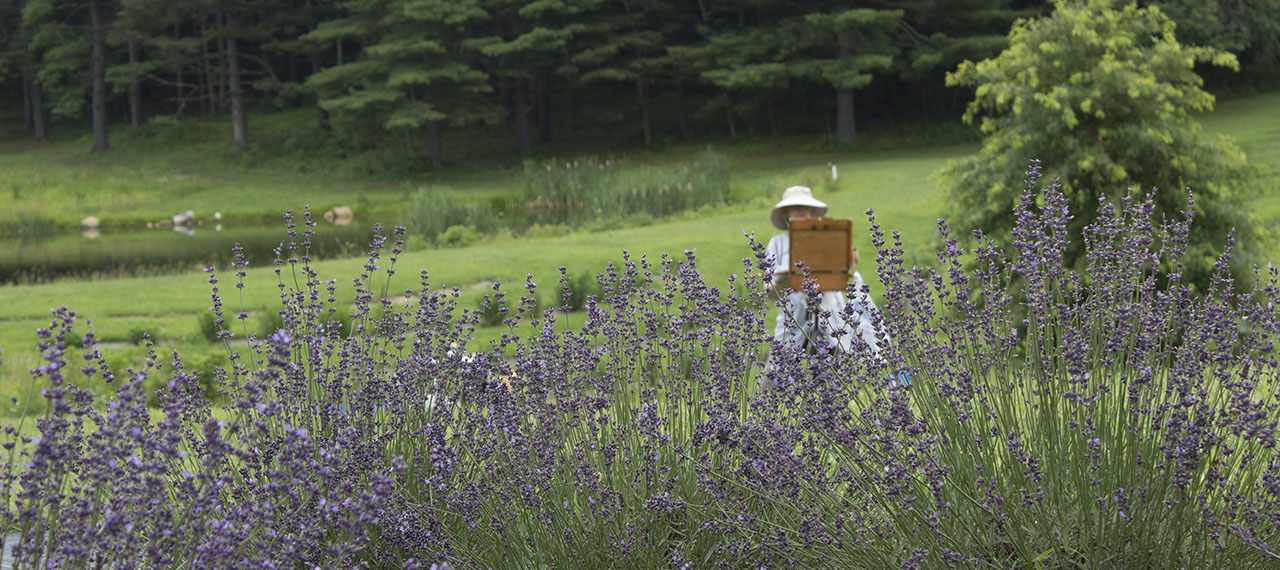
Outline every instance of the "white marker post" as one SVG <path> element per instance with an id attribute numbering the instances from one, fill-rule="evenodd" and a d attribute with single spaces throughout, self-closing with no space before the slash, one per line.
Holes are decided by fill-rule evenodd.
<path id="1" fill-rule="evenodd" d="M 838 181 L 838 176 L 837 167 L 834 162 L 828 162 L 831 170 L 831 177 L 833 181 Z"/>

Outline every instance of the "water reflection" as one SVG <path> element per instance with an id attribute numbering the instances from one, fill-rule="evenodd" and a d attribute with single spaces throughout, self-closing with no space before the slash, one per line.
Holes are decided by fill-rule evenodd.
<path id="1" fill-rule="evenodd" d="M 86 228 L 73 232 L 0 238 L 0 284 L 46 281 L 66 277 L 110 277 L 158 274 L 200 269 L 208 265 L 224 268 L 230 264 L 232 247 L 239 242 L 252 266 L 269 265 L 275 258 L 275 250 L 286 236 L 284 228 L 278 223 L 260 225 L 218 224 L 209 231 L 198 231 L 199 227 L 183 225 L 121 231 Z M 370 239 L 373 224 L 354 223 L 344 227 L 322 224 L 312 242 L 311 256 L 314 260 L 362 254 Z"/>
<path id="2" fill-rule="evenodd" d="M 184 212 L 165 220 L 138 229 L 101 231 L 95 224 L 82 223 L 81 231 L 0 238 L 0 284 L 39 282 L 62 278 L 141 276 L 195 270 L 211 265 L 224 269 L 230 264 L 232 247 L 239 242 L 252 266 L 270 265 L 286 234 L 281 223 L 247 224 L 216 222 L 211 228 Z M 483 234 L 501 231 L 523 233 L 532 226 L 579 226 L 590 219 L 590 212 L 547 207 L 531 207 L 518 200 L 506 198 L 466 203 L 454 213 L 435 215 L 446 208 L 438 201 L 429 201 L 425 211 L 430 215 L 417 218 L 401 212 L 381 221 L 386 229 L 401 223 L 428 241 L 435 240 L 451 225 L 468 226 Z M 318 224 L 309 256 L 316 260 L 365 254 L 375 220 L 354 217 L 350 208 L 334 208 L 318 216 L 329 221 Z M 213 213 L 213 221 L 222 219 L 220 212 Z"/>

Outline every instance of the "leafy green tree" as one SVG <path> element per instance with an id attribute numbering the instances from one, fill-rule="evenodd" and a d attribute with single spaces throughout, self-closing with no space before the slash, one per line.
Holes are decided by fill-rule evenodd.
<path id="1" fill-rule="evenodd" d="M 1185 187 L 1195 191 L 1198 220 L 1185 258 L 1187 279 L 1206 284 L 1215 255 L 1233 226 L 1245 234 L 1244 244 L 1256 243 L 1260 231 L 1241 206 L 1249 191 L 1248 166 L 1243 153 L 1226 137 L 1205 137 L 1192 113 L 1211 110 L 1215 98 L 1201 88 L 1202 81 L 1192 68 L 1198 61 L 1233 68 L 1237 63 L 1233 55 L 1214 49 L 1180 44 L 1174 34 L 1174 23 L 1157 8 L 1116 7 L 1108 0 L 1068 1 L 1059 1 L 1050 17 L 1016 23 L 1009 36 L 1009 46 L 1000 56 L 976 63 L 966 61 L 948 77 L 948 84 L 977 88 L 964 120 L 978 121 L 987 136 L 979 155 L 951 164 L 942 172 L 944 184 L 950 187 L 950 220 L 960 230 L 982 229 L 990 235 L 1005 235 L 1014 222 L 1009 216 L 1022 191 L 1021 173 L 1031 159 L 1041 159 L 1047 175 L 1061 180 L 1078 216 L 1068 229 L 1077 233 L 1094 220 L 1100 197 L 1159 187 L 1156 216 L 1178 217 L 1186 204 Z M 1079 249 L 1067 253 L 1077 258 Z"/>
<path id="2" fill-rule="evenodd" d="M 1274 65 L 1280 62 L 1280 0 L 1158 0 L 1142 3 L 1157 6 L 1178 24 L 1179 37 L 1188 42 L 1228 51 L 1263 65 Z"/>

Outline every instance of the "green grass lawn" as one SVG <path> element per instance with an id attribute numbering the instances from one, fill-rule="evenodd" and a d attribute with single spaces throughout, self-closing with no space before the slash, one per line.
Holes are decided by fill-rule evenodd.
<path id="1" fill-rule="evenodd" d="M 1280 110 L 1280 94 L 1274 93 L 1224 102 L 1213 112 L 1202 117 L 1202 125 L 1207 133 L 1223 134 L 1232 137 L 1246 154 L 1249 162 L 1263 170 L 1258 189 L 1259 195 L 1254 201 L 1256 207 L 1254 211 L 1261 222 L 1272 228 L 1274 235 L 1280 228 L 1276 225 L 1280 218 Z"/>
<path id="2" fill-rule="evenodd" d="M 504 282 L 516 297 L 527 273 L 540 285 L 546 302 L 557 296 L 560 265 L 574 273 L 602 271 L 607 263 L 620 261 L 623 249 L 653 259 L 695 248 L 705 279 L 722 287 L 750 253 L 743 231 L 763 241 L 776 232 L 768 223 L 768 213 L 781 188 L 801 182 L 814 186 L 817 196 L 830 204 L 829 216 L 855 219 L 855 243 L 864 254 L 861 273 L 874 291 L 880 290 L 863 210 L 874 209 L 883 228 L 903 232 L 909 262 L 925 263 L 932 259 L 928 249 L 945 197 L 932 175 L 948 162 L 976 150 L 976 145 L 890 151 L 791 149 L 784 142 L 765 141 L 718 149 L 734 158 L 733 195 L 742 201 L 730 206 L 689 213 L 642 227 L 589 232 L 582 230 L 562 236 L 533 239 L 497 236 L 466 248 L 414 250 L 401 255 L 397 275 L 385 286 L 391 296 L 417 287 L 419 271 L 430 271 L 432 287 L 461 287 L 463 307 L 474 307 L 489 281 Z M 391 211 L 413 185 L 405 182 L 375 183 L 244 165 L 216 172 L 194 150 L 183 147 L 157 154 L 155 143 L 125 141 L 107 156 L 93 157 L 81 145 L 53 144 L 34 149 L 11 142 L 0 144 L 0 169 L 9 175 L 12 193 L 0 187 L 0 206 L 16 211 L 46 212 L 71 203 L 65 215 L 76 220 L 88 211 L 115 212 L 121 222 L 171 211 L 173 196 L 181 196 L 190 207 L 268 217 L 308 203 L 319 209 L 363 195 L 369 203 Z M 92 323 L 99 339 L 124 342 L 143 330 L 155 334 L 163 350 L 202 353 L 221 349 L 208 345 L 199 333 L 198 317 L 211 303 L 206 274 L 194 272 L 171 275 L 0 287 L 0 394 L 24 393 L 28 370 L 37 364 L 34 329 L 48 324 L 50 308 L 64 304 Z M 1268 169 L 1255 210 L 1264 221 L 1280 218 L 1280 92 L 1226 103 L 1202 120 L 1206 131 L 1234 135 L 1255 164 Z M 227 311 L 250 311 L 249 331 L 257 332 L 259 316 L 278 307 L 278 291 L 271 267 L 250 268 L 241 301 L 229 270 L 219 272 Z M 508 191 L 518 178 L 514 168 L 483 175 L 470 171 L 447 173 L 444 180 L 454 191 L 484 193 Z M 322 278 L 336 279 L 346 296 L 364 260 L 356 258 L 315 263 Z M 114 348 L 107 353 L 122 363 L 138 359 L 141 349 Z M 684 149 L 665 154 L 647 151 L 638 160 L 655 161 L 679 159 Z M 828 160 L 839 167 L 839 183 L 830 182 Z M 497 337 L 498 329 L 482 329 L 478 342 Z M 39 189 L 39 198 L 22 197 Z"/>

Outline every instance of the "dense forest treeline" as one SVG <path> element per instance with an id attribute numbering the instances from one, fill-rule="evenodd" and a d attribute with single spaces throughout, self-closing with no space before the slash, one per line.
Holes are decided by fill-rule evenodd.
<path id="1" fill-rule="evenodd" d="M 1036 0 L 805 0 L 297 0 L 0 0 L 0 91 L 22 104 L 24 125 L 36 142 L 46 140 L 50 120 L 84 124 L 97 151 L 109 150 L 107 123 L 128 120 L 135 128 L 158 116 L 176 120 L 193 113 L 227 116 L 231 143 L 242 152 L 252 141 L 251 115 L 256 108 L 313 106 L 318 129 L 365 130 L 399 138 L 409 156 L 438 168 L 444 161 L 447 129 L 501 124 L 525 156 L 560 133 L 603 123 L 634 133 L 637 143 L 651 144 L 658 121 L 676 137 L 689 139 L 710 128 L 733 137 L 767 133 L 816 133 L 842 143 L 857 140 L 860 120 L 872 116 L 935 122 L 957 118 L 971 94 L 945 85 L 945 74 L 962 61 L 992 57 L 1004 49 L 1012 22 L 1050 12 L 1053 3 Z M 1238 54 L 1243 70 L 1230 81 L 1264 82 L 1275 76 L 1280 55 L 1280 0 L 1168 0 L 1154 3 L 1176 20 L 1181 41 L 1214 46 Z"/>

